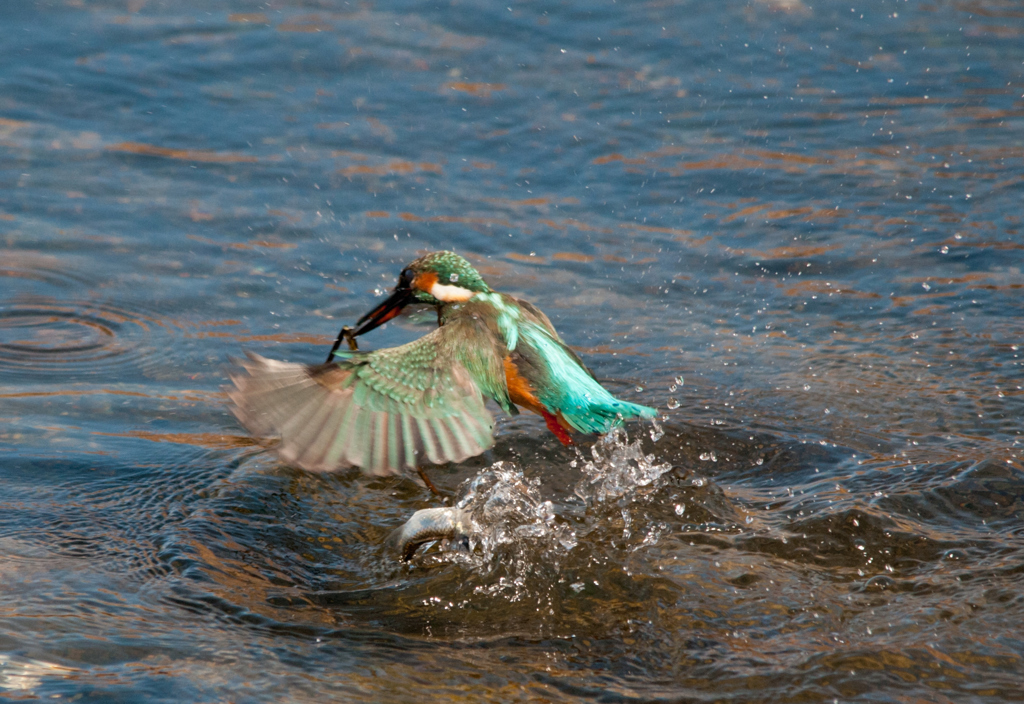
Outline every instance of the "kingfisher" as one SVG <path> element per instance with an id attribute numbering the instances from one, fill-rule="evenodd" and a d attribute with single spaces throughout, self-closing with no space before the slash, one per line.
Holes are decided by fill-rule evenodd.
<path id="1" fill-rule="evenodd" d="M 458 462 L 480 454 L 493 445 L 493 418 L 483 402 L 491 398 L 506 414 L 517 415 L 521 407 L 542 416 L 551 432 L 565 445 L 573 444 L 569 431 L 603 435 L 626 420 L 657 416 L 653 408 L 617 399 L 598 382 L 577 354 L 562 340 L 547 316 L 530 302 L 493 291 L 465 258 L 446 250 L 423 255 L 404 268 L 391 295 L 356 322 L 356 329 L 344 328 L 325 364 L 309 365 L 277 361 L 249 353 L 242 363 L 245 372 L 230 375 L 235 387 L 228 392 L 234 415 L 255 436 L 281 438 L 276 450 L 285 463 L 318 473 L 356 466 L 366 474 L 380 476 L 417 472 L 427 486 L 436 493 L 422 465 Z M 392 319 L 410 304 L 425 304 L 436 308 L 439 327 L 421 338 L 401 346 L 370 351 L 357 351 L 354 339 Z M 336 351 L 343 337 L 348 337 L 352 350 Z"/>

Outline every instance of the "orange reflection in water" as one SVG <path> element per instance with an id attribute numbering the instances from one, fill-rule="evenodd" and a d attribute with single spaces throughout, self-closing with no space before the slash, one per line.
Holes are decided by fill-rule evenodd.
<path id="1" fill-rule="evenodd" d="M 641 356 L 645 357 L 650 356 L 649 353 L 640 351 L 636 346 L 615 347 L 608 345 L 600 345 L 588 347 L 574 346 L 570 345 L 571 349 L 581 354 L 594 355 L 610 355 L 615 356 L 620 355 Z"/>
<path id="2" fill-rule="evenodd" d="M 454 223 L 508 226 L 512 225 L 507 220 L 496 218 L 461 216 L 434 216 L 428 217 L 418 216 L 412 213 L 404 212 L 398 214 L 399 219 L 409 222 L 433 222 Z M 378 214 L 373 217 L 379 217 Z"/>
<path id="3" fill-rule="evenodd" d="M 263 13 L 233 13 L 228 16 L 228 22 L 267 24 L 269 21 L 267 16 Z"/>
<path id="4" fill-rule="evenodd" d="M 694 234 L 692 230 L 684 229 L 651 226 L 632 223 L 621 223 L 619 227 L 625 229 L 630 229 L 639 231 L 673 235 L 674 239 L 679 240 L 690 238 Z M 702 240 L 707 241 L 706 237 Z"/>
<path id="5" fill-rule="evenodd" d="M 474 95 L 487 97 L 493 92 L 506 90 L 507 85 L 500 83 L 481 83 L 459 82 L 447 82 L 442 87 L 449 90 L 468 93 Z"/>
<path id="6" fill-rule="evenodd" d="M 592 256 L 577 253 L 567 252 L 557 252 L 552 255 L 552 259 L 556 261 L 568 261 L 582 263 L 589 263 L 594 261 L 594 257 Z"/>
<path id="7" fill-rule="evenodd" d="M 773 248 L 769 250 L 735 249 L 730 250 L 734 255 L 747 256 L 757 260 L 779 260 L 816 257 L 841 248 L 842 244 L 831 244 L 829 245 L 797 245 Z"/>
<path id="8" fill-rule="evenodd" d="M 234 340 L 240 342 L 275 342 L 287 344 L 298 344 L 325 345 L 333 342 L 333 338 L 327 336 L 296 333 L 282 333 L 262 335 L 247 335 L 230 332 L 206 331 L 201 331 L 195 333 L 187 334 L 185 338 L 222 338 Z"/>
<path id="9" fill-rule="evenodd" d="M 439 174 L 443 173 L 443 165 L 426 162 L 415 162 L 399 160 L 394 160 L 384 164 L 374 165 L 359 164 L 338 169 L 338 173 L 349 178 L 361 175 L 374 175 L 378 176 L 395 175 L 405 175 L 415 173 L 432 173 Z"/>
<path id="10" fill-rule="evenodd" d="M 218 246 L 225 249 L 248 250 L 258 247 L 280 249 L 294 249 L 297 245 L 290 243 L 276 242 L 265 240 L 252 240 L 247 243 L 235 242 L 226 243 L 195 235 L 186 235 L 188 239 L 206 244 Z"/>
<path id="11" fill-rule="evenodd" d="M 257 157 L 248 155 L 202 150 L 166 148 L 137 142 L 122 142 L 105 147 L 109 151 L 126 152 L 146 156 L 150 156 L 209 163 L 252 163 L 258 161 Z"/>
<path id="12" fill-rule="evenodd" d="M 72 397 L 78 396 L 109 395 L 145 398 L 166 400 L 200 402 L 205 402 L 222 398 L 223 393 L 197 390 L 182 390 L 176 394 L 154 394 L 107 388 L 99 389 L 69 389 L 54 391 L 34 391 L 0 394 L 0 398 L 6 398 L 10 399 L 21 398 Z"/>
<path id="13" fill-rule="evenodd" d="M 782 287 L 786 296 L 824 295 L 828 296 L 835 295 L 851 296 L 855 298 L 878 299 L 882 297 L 879 293 L 861 291 L 835 283 L 810 279 L 809 280 L 788 284 L 778 283 L 777 286 Z"/>
<path id="14" fill-rule="evenodd" d="M 333 30 L 332 26 L 310 22 L 288 22 L 277 26 L 276 29 L 281 32 L 304 33 L 313 33 Z"/>
<path id="15" fill-rule="evenodd" d="M 517 261 L 534 264 L 547 264 L 546 258 L 540 256 L 528 255 L 513 252 L 505 255 L 508 258 Z"/>
<path id="16" fill-rule="evenodd" d="M 213 433 L 159 433 L 139 430 L 120 433 L 92 432 L 92 435 L 112 437 L 125 437 L 148 440 L 156 442 L 191 445 L 208 449 L 229 449 L 259 445 L 256 441 L 247 436 L 228 435 Z"/>

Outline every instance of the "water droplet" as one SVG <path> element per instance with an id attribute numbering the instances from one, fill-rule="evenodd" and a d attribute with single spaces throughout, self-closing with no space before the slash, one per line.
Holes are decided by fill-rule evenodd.
<path id="1" fill-rule="evenodd" d="M 674 508 L 675 514 L 682 517 L 685 513 L 685 506 L 682 504 L 676 504 Z"/>
<path id="2" fill-rule="evenodd" d="M 745 523 L 749 525 L 749 524 L 753 523 L 753 516 L 749 515 L 745 517 Z"/>
<path id="3" fill-rule="evenodd" d="M 911 333 L 910 337 L 915 340 L 919 339 L 919 334 L 917 333 Z"/>
<path id="4" fill-rule="evenodd" d="M 456 273 L 451 273 L 449 277 L 449 281 L 453 283 L 458 282 L 460 276 Z"/>
<path id="5" fill-rule="evenodd" d="M 699 458 L 704 461 L 710 461 L 717 462 L 717 457 L 714 451 L 710 452 L 706 452 L 699 455 Z"/>
<path id="6" fill-rule="evenodd" d="M 671 463 L 653 464 L 651 455 L 643 454 L 641 440 L 630 442 L 626 433 L 622 428 L 615 428 L 600 439 L 590 448 L 593 461 L 584 460 L 582 468 L 584 476 L 575 489 L 576 494 L 585 500 L 601 502 L 626 495 L 640 487 L 650 485 L 672 469 Z"/>
<path id="7" fill-rule="evenodd" d="M 809 384 L 804 384 L 803 386 L 803 390 L 808 391 L 812 388 L 811 387 Z"/>
<path id="8" fill-rule="evenodd" d="M 638 393 L 642 392 L 644 390 L 642 386 L 637 385 L 634 390 Z"/>
<path id="9" fill-rule="evenodd" d="M 927 291 L 931 290 L 931 286 L 926 282 L 922 282 L 922 288 Z"/>
<path id="10" fill-rule="evenodd" d="M 756 460 L 755 464 L 759 466 L 763 465 L 764 461 L 764 457 L 760 457 Z"/>
<path id="11" fill-rule="evenodd" d="M 674 392 L 678 389 L 677 385 L 673 384 L 671 386 L 670 384 L 669 390 L 670 392 Z"/>
<path id="12" fill-rule="evenodd" d="M 666 404 L 667 408 L 674 410 L 679 408 L 680 404 L 678 400 L 674 398 L 670 398 Z"/>
<path id="13" fill-rule="evenodd" d="M 943 254 L 948 254 L 949 252 L 949 247 L 945 245 L 941 247 L 939 251 Z"/>
<path id="14" fill-rule="evenodd" d="M 571 583 L 570 588 L 577 594 L 583 590 L 585 586 L 583 582 L 576 582 L 572 584 Z"/>
<path id="15" fill-rule="evenodd" d="M 681 386 L 684 384 L 684 377 L 682 376 L 676 376 L 675 381 L 676 385 Z"/>

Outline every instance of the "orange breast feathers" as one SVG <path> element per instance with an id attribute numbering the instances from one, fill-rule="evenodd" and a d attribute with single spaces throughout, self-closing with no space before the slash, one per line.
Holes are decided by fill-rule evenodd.
<path id="1" fill-rule="evenodd" d="M 529 410 L 542 416 L 545 410 L 536 396 L 531 385 L 521 374 L 509 355 L 504 358 L 504 366 L 509 396 L 513 403 Z"/>
<path id="2" fill-rule="evenodd" d="M 561 416 L 560 412 L 553 414 L 547 411 L 536 396 L 531 384 L 521 375 L 509 355 L 504 360 L 504 366 L 509 397 L 513 403 L 544 417 L 547 427 L 559 440 L 562 444 L 568 446 L 574 444 L 567 432 L 568 425 Z"/>

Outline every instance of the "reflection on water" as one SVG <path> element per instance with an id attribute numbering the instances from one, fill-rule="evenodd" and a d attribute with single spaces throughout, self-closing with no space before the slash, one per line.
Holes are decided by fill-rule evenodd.
<path id="1" fill-rule="evenodd" d="M 1024 187 L 1024 19 L 1007 3 L 833 5 L 783 1 L 705 5 L 654 2 L 436 7 L 308 2 L 273 5 L 102 1 L 3 6 L 0 204 L 0 692 L 11 698 L 237 701 L 484 699 L 1005 701 L 1020 699 L 1024 490 L 1021 194 Z M 386 540 L 413 512 L 439 503 L 411 480 L 309 475 L 280 465 L 232 421 L 221 393 L 230 359 L 246 350 L 293 361 L 320 361 L 340 327 L 362 315 L 416 253 L 444 247 L 464 253 L 496 289 L 536 302 L 614 394 L 662 408 L 661 424 L 564 449 L 536 417 L 499 418 L 493 451 L 430 473 L 452 504 L 473 514 L 478 530 L 466 539 L 425 546 L 408 565 L 395 560 Z M 408 341 L 430 327 L 430 315 L 401 319 L 365 339 L 370 348 Z"/>

